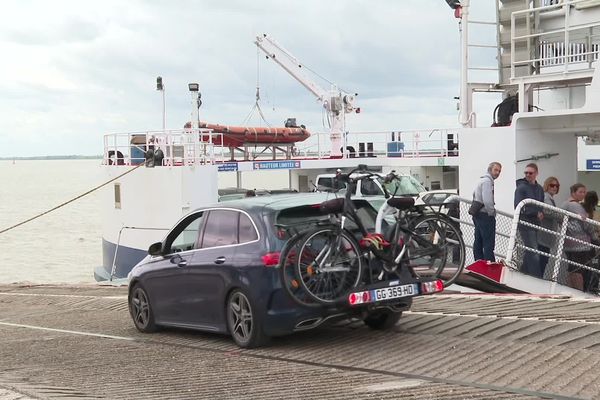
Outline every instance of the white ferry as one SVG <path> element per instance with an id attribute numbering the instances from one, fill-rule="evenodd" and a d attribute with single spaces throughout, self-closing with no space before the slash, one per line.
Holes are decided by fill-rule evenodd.
<path id="1" fill-rule="evenodd" d="M 394 170 L 412 175 L 431 189 L 457 189 L 465 197 L 470 197 L 474 186 L 491 160 L 503 163 L 502 176 L 496 181 L 496 206 L 507 219 L 505 232 L 499 232 L 498 257 L 514 263 L 513 253 L 520 245 L 512 228 L 514 183 L 528 162 L 536 161 L 541 177 L 556 176 L 565 187 L 578 181 L 600 190 L 600 69 L 598 65 L 600 37 L 600 0 L 496 0 L 496 21 L 472 21 L 469 17 L 469 0 L 448 1 L 460 27 L 462 50 L 459 128 L 377 132 L 345 132 L 344 114 L 357 111 L 352 94 L 344 93 L 334 87 L 324 90 L 304 75 L 299 62 L 267 35 L 257 37 L 257 45 L 317 97 L 323 104 L 332 122 L 330 132 L 313 134 L 303 141 L 278 140 L 292 131 L 269 132 L 244 129 L 235 143 L 226 139 L 239 128 L 201 124 L 198 115 L 198 85 L 190 85 L 192 109 L 191 122 L 185 129 L 105 135 L 103 168 L 109 178 L 115 179 L 104 200 L 103 263 L 95 272 L 96 280 L 111 280 L 125 277 L 131 268 L 146 255 L 149 244 L 160 240 L 181 216 L 194 209 L 218 201 L 219 176 L 234 175 L 238 187 L 243 187 L 244 177 L 270 170 L 287 171 L 289 188 L 302 192 L 310 191 L 316 175 L 362 164 L 379 168 L 384 172 Z M 468 75 L 475 67 L 469 64 L 469 50 L 477 45 L 469 39 L 469 26 L 491 23 L 497 28 L 497 80 L 493 82 L 471 82 Z M 520 292 L 576 293 L 556 281 L 539 283 L 537 278 L 521 277 L 517 267 L 502 272 L 492 284 Z M 496 127 L 477 127 L 473 98 L 482 93 L 501 93 L 504 100 L 496 112 Z M 154 150 L 159 156 L 145 164 L 145 153 Z M 567 199 L 569 193 L 563 188 L 557 199 L 558 205 Z M 508 282 L 513 271 L 522 283 Z M 285 129 L 303 129 L 291 122 Z M 464 237 L 468 245 L 473 238 Z"/>

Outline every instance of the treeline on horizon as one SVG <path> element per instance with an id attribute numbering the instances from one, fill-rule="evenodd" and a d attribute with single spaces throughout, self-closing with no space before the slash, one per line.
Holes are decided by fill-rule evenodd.
<path id="1" fill-rule="evenodd" d="M 88 155 L 90 156 L 82 155 L 58 155 L 56 156 L 32 156 L 10 157 L 0 157 L 0 160 L 59 160 L 80 159 L 100 159 L 104 158 L 100 155 Z"/>

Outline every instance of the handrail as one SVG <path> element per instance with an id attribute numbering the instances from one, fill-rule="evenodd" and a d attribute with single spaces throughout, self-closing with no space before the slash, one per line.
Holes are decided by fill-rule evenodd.
<path id="1" fill-rule="evenodd" d="M 104 164 L 111 164 L 110 154 L 123 160 L 118 165 L 128 165 L 142 163 L 144 159 L 144 151 L 151 146 L 161 148 L 164 153 L 163 166 L 211 164 L 235 160 L 229 147 L 223 145 L 223 134 L 197 128 L 198 133 L 189 129 L 176 130 L 121 133 L 108 134 L 104 136 Z M 459 155 L 459 134 L 456 128 L 432 129 L 381 131 L 364 131 L 348 132 L 344 134 L 345 157 L 365 157 L 451 157 Z M 303 142 L 285 144 L 295 146 L 286 156 L 290 158 L 298 157 L 307 158 L 326 159 L 330 158 L 330 132 L 316 132 Z M 278 147 L 276 143 L 266 144 L 255 144 L 259 148 Z M 271 153 L 263 149 L 261 158 L 266 160 Z M 236 146 L 236 153 L 243 146 Z M 206 137 L 212 137 L 212 144 Z M 137 135 L 144 138 L 136 139 Z"/>
<path id="2" fill-rule="evenodd" d="M 598 44 L 593 39 L 598 35 L 593 33 L 593 28 L 600 26 L 600 22 L 595 22 L 579 24 L 572 24 L 571 6 L 584 4 L 590 0 L 567 0 L 549 3 L 541 6 L 511 12 L 510 73 L 511 80 L 517 78 L 516 73 L 517 66 L 539 63 L 543 67 L 563 64 L 565 73 L 570 72 L 570 66 L 579 63 L 587 63 L 590 70 L 591 63 L 597 59 L 599 52 Z M 533 32 L 529 22 L 532 17 L 542 13 L 560 9 L 564 10 L 564 28 Z M 528 59 L 516 60 L 516 43 L 526 41 L 529 49 L 532 39 L 537 39 L 538 43 L 535 44 L 535 49 L 541 56 L 533 58 L 531 49 Z M 517 20 L 525 16 L 527 23 L 527 34 L 517 35 Z M 543 41 L 543 36 L 564 34 L 563 41 L 547 43 Z M 575 42 L 571 40 L 571 32 L 586 30 L 584 37 Z M 541 76 L 545 73 L 537 71 Z M 555 54 L 557 49 L 561 54 Z"/>
<path id="3" fill-rule="evenodd" d="M 600 222 L 594 220 L 590 218 L 585 218 L 579 215 L 557 207 L 532 199 L 525 199 L 519 203 L 515 209 L 515 215 L 511 229 L 508 256 L 505 262 L 510 265 L 515 264 L 512 257 L 515 253 L 515 248 L 519 247 L 526 251 L 547 257 L 553 260 L 553 266 L 549 281 L 557 282 L 559 277 L 559 271 L 562 262 L 582 269 L 590 271 L 596 274 L 600 273 L 599 271 L 587 265 L 563 257 L 564 249 L 565 239 L 569 239 L 570 243 L 577 243 L 594 250 L 598 253 L 600 250 L 600 246 L 594 243 L 585 241 L 578 238 L 567 235 L 568 224 L 570 219 L 574 219 L 593 226 L 600 233 Z M 517 244 L 517 234 L 519 224 L 553 236 L 558 240 L 549 252 L 545 252 L 541 251 L 537 248 L 531 248 L 522 244 Z M 521 210 L 527 205 L 538 207 L 543 210 L 555 215 L 562 216 L 559 223 L 561 228 L 556 232 L 539 225 L 524 221 L 520 219 Z"/>

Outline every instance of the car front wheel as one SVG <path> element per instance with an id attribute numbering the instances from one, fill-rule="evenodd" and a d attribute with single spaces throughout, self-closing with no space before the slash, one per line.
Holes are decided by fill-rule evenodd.
<path id="1" fill-rule="evenodd" d="M 140 331 L 146 333 L 155 332 L 158 328 L 154 321 L 154 317 L 148 295 L 144 288 L 137 284 L 132 290 L 129 303 L 129 311 L 136 327 Z"/>
<path id="2" fill-rule="evenodd" d="M 263 332 L 258 320 L 256 311 L 253 307 L 251 302 L 243 291 L 237 289 L 232 292 L 229 297 L 227 303 L 227 318 L 229 331 L 235 343 L 240 347 L 247 348 L 259 347 L 267 343 L 269 339 Z"/>

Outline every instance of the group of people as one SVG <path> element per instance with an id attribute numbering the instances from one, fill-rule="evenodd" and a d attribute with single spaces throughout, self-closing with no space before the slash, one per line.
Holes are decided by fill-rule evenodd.
<path id="1" fill-rule="evenodd" d="M 587 265 L 596 255 L 596 251 L 589 243 L 597 244 L 600 239 L 600 232 L 596 226 L 583 222 L 588 218 L 600 221 L 599 214 L 595 210 L 598 203 L 598 194 L 594 191 L 588 191 L 582 183 L 576 183 L 570 187 L 570 197 L 559 208 L 581 216 L 583 220 L 572 218 L 568 219 L 563 249 L 568 260 L 568 284 L 572 287 L 586 291 L 594 290 L 598 283 L 596 274 L 591 271 L 576 264 Z M 563 220 L 563 215 L 533 204 L 525 204 L 520 210 L 519 235 L 525 249 L 520 271 L 536 277 L 543 278 L 549 259 L 548 255 L 555 250 L 558 237 L 555 233 L 559 232 L 559 227 Z M 473 215 L 475 234 L 473 249 L 475 261 L 480 259 L 494 261 L 496 214 L 494 199 L 494 182 L 500 175 L 503 166 L 497 162 L 493 162 L 488 165 L 487 173 L 481 177 L 473 193 L 473 201 L 483 203 L 483 207 Z M 541 186 L 537 180 L 539 172 L 537 164 L 529 162 L 524 169 L 524 177 L 517 180 L 514 196 L 514 208 L 525 199 L 533 199 L 558 208 L 555 197 L 560 191 L 560 181 L 554 176 L 548 177 Z M 540 252 L 531 251 L 526 249 L 534 249 Z"/>

